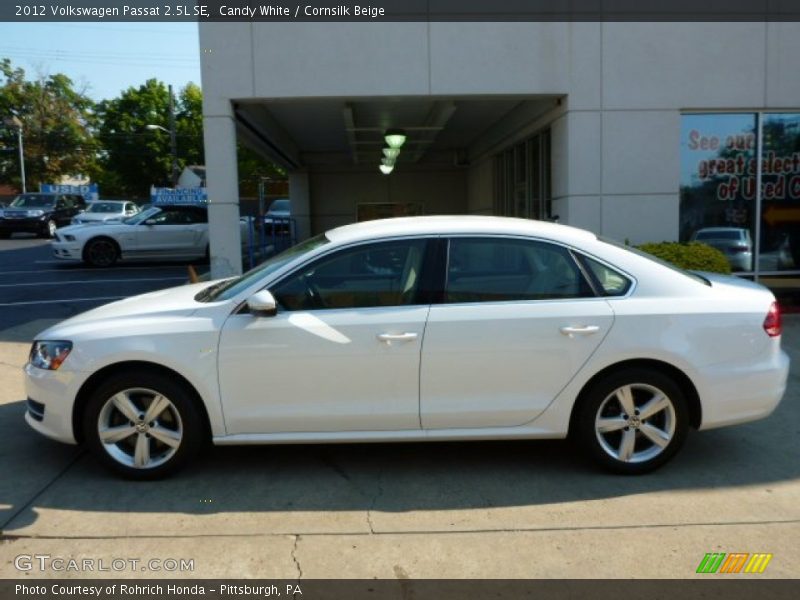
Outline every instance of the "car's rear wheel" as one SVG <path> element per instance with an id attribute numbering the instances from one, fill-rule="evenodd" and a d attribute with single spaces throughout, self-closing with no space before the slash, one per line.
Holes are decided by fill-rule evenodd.
<path id="1" fill-rule="evenodd" d="M 113 265 L 119 257 L 119 250 L 116 244 L 113 240 L 106 238 L 97 238 L 87 242 L 83 252 L 83 259 L 89 264 L 96 267 L 108 267 Z"/>
<path id="2" fill-rule="evenodd" d="M 96 389 L 88 402 L 83 420 L 84 437 L 93 453 L 108 467 L 127 478 L 142 480 L 160 478 L 174 473 L 196 454 L 205 436 L 203 424 L 191 395 L 181 384 L 159 373 L 145 370 L 117 375 L 107 380 Z"/>
<path id="3" fill-rule="evenodd" d="M 609 470 L 625 474 L 638 474 L 651 471 L 661 466 L 673 457 L 685 440 L 689 425 L 687 402 L 681 388 L 671 378 L 656 370 L 630 368 L 610 375 L 595 383 L 583 396 L 575 424 L 578 441 L 593 460 Z"/>

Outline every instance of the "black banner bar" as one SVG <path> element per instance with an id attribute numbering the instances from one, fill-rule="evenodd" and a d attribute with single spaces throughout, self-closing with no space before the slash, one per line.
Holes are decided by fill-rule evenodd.
<path id="1" fill-rule="evenodd" d="M 166 22 L 174 21 L 235 22 L 263 21 L 268 22 L 481 22 L 558 22 L 581 21 L 587 22 L 610 21 L 733 22 L 800 21 L 800 0 L 365 0 L 358 2 L 350 0 L 37 0 L 3 0 L 0 4 L 0 21 L 21 22 L 101 22 L 105 21 Z"/>
<path id="2" fill-rule="evenodd" d="M 755 598 L 768 598 L 772 600 L 793 600 L 800 596 L 800 581 L 762 579 L 756 575 L 728 577 L 709 574 L 706 579 L 692 580 L 420 580 L 407 579 L 387 580 L 100 580 L 83 579 L 51 580 L 42 579 L 0 580 L 0 599 L 73 600 L 197 600 L 288 598 L 308 600 L 496 600 L 523 599 L 572 600 L 639 600 L 691 600 L 698 599 L 751 600 Z"/>

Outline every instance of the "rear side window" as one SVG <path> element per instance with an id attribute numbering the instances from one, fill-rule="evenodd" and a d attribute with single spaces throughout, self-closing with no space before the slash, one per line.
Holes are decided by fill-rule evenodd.
<path id="1" fill-rule="evenodd" d="M 446 303 L 489 302 L 577 298 L 594 296 L 593 292 L 568 250 L 560 246 L 543 242 L 501 238 L 453 238 L 450 243 L 445 294 Z"/>
<path id="2" fill-rule="evenodd" d="M 632 284 L 630 280 L 622 274 L 599 262 L 585 256 L 581 256 L 582 260 L 595 279 L 599 287 L 606 296 L 621 296 L 626 294 L 630 288 Z"/>

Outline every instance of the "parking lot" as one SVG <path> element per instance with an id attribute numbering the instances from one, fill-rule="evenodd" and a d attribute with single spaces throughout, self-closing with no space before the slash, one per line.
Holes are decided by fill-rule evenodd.
<path id="1" fill-rule="evenodd" d="M 103 270 L 54 263 L 44 240 L 16 239 L 0 242 L 0 568 L 0 578 L 109 576 L 108 572 L 18 571 L 14 557 L 31 555 L 111 561 L 192 560 L 194 569 L 183 572 L 147 569 L 142 561 L 111 574 L 124 577 L 398 578 L 691 577 L 707 552 L 766 552 L 775 555 L 762 577 L 796 577 L 800 569 L 800 478 L 800 317 L 788 316 L 783 341 L 793 361 L 787 395 L 774 416 L 760 422 L 692 435 L 681 455 L 660 471 L 640 478 L 604 474 L 585 464 L 566 441 L 249 447 L 212 449 L 178 476 L 167 481 L 136 483 L 113 478 L 81 450 L 45 440 L 25 425 L 22 371 L 32 335 L 52 323 L 114 299 L 183 283 L 187 265 L 132 265 Z"/>

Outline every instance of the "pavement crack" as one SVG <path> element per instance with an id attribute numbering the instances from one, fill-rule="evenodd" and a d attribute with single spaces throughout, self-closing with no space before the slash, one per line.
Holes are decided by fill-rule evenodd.
<path id="1" fill-rule="evenodd" d="M 294 537 L 294 542 L 291 553 L 291 556 L 296 568 L 297 572 L 297 580 L 298 584 L 299 584 L 303 576 L 302 568 L 299 560 L 297 556 L 297 552 L 299 543 L 301 537 L 298 533 Z"/>
<path id="2" fill-rule="evenodd" d="M 372 514 L 379 500 L 382 496 L 384 492 L 383 483 L 383 472 L 381 471 L 378 475 L 378 485 L 377 490 L 372 499 L 366 513 L 366 519 L 371 535 L 376 533 L 373 520 L 372 519 Z"/>

